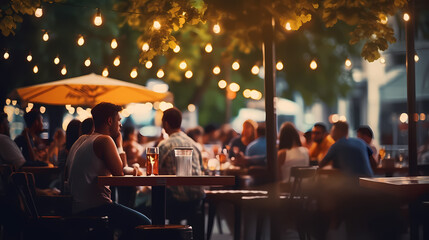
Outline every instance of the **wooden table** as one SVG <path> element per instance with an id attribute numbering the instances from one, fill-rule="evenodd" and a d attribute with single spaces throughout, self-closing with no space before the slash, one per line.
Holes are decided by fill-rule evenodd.
<path id="1" fill-rule="evenodd" d="M 359 181 L 360 186 L 371 189 L 375 190 L 395 196 L 399 197 L 409 205 L 410 227 L 410 240 L 419 239 L 419 233 L 418 224 L 414 218 L 419 210 L 418 208 L 419 200 L 424 195 L 429 195 L 429 176 L 414 176 L 412 177 L 398 177 L 376 178 L 360 178 Z"/>
<path id="2" fill-rule="evenodd" d="M 160 175 L 156 176 L 98 176 L 98 185 L 115 186 L 152 186 L 152 224 L 157 225 L 164 225 L 166 217 L 166 186 L 218 186 L 233 185 L 235 184 L 235 180 L 234 176 L 187 176 L 165 175 Z"/>

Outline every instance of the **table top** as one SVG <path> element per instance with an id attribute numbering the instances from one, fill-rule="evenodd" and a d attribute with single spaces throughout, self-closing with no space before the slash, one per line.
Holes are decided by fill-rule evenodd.
<path id="1" fill-rule="evenodd" d="M 98 176 L 98 185 L 117 186 L 176 186 L 180 185 L 185 186 L 218 186 L 235 185 L 235 176 L 183 176 L 169 175 L 147 176 L 133 176 L 128 175 L 124 176 Z"/>
<path id="2" fill-rule="evenodd" d="M 60 169 L 56 166 L 25 166 L 21 168 L 21 171 L 26 172 L 30 172 L 34 174 L 52 174 L 59 173 L 60 171 Z"/>
<path id="3" fill-rule="evenodd" d="M 424 194 L 429 194 L 429 176 L 414 176 L 412 177 L 393 177 L 371 178 L 360 178 L 359 181 L 360 186 L 372 189 L 377 190 L 390 194 L 405 198 L 416 198 Z"/>

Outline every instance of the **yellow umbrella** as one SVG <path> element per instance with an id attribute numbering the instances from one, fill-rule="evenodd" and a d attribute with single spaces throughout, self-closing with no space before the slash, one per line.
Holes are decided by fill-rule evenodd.
<path id="1" fill-rule="evenodd" d="M 137 103 L 163 101 L 172 101 L 173 98 L 171 92 L 161 93 L 152 91 L 142 86 L 135 84 L 114 79 L 105 77 L 93 73 L 83 76 L 67 79 L 46 83 L 20 88 L 16 90 L 21 99 L 26 102 L 40 103 L 54 105 L 73 105 L 88 106 L 92 107 L 101 102 L 110 102 L 119 105 L 123 105 L 131 103 Z"/>

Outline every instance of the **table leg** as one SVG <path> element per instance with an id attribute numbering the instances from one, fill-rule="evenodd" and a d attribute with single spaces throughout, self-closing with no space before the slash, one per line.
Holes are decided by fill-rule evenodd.
<path id="1" fill-rule="evenodd" d="M 163 225 L 165 224 L 166 214 L 166 187 L 164 186 L 153 186 L 152 189 L 152 224 L 155 225 Z"/>

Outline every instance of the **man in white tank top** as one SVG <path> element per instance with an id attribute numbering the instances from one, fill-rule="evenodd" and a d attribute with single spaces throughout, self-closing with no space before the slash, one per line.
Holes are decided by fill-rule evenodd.
<path id="1" fill-rule="evenodd" d="M 114 228 L 119 228 L 122 232 L 122 238 L 126 239 L 131 236 L 134 226 L 150 224 L 150 220 L 142 214 L 124 206 L 112 202 L 111 197 L 110 186 L 99 186 L 96 181 L 98 176 L 120 176 L 124 175 L 125 170 L 129 169 L 126 164 L 126 157 L 122 147 L 122 136 L 120 131 L 121 127 L 119 111 L 121 111 L 122 107 L 109 103 L 100 103 L 93 108 L 91 112 L 94 120 L 95 132 L 90 135 L 83 135 L 75 142 L 70 150 L 67 160 L 68 171 L 69 175 L 68 181 L 73 199 L 73 213 L 80 215 L 97 216 L 108 216 L 110 225 Z M 125 174 L 137 174 L 135 169 Z"/>

